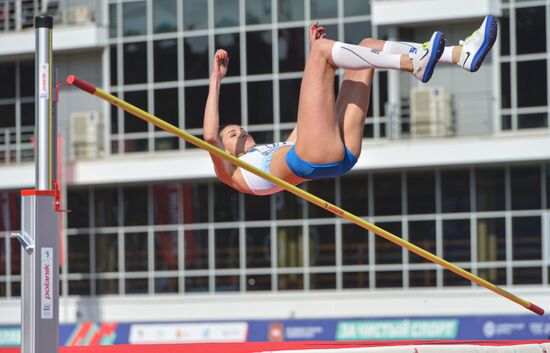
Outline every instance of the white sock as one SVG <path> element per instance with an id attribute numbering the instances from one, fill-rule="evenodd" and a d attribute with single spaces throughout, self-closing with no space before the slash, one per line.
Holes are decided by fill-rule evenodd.
<path id="1" fill-rule="evenodd" d="M 443 53 L 439 60 L 439 62 L 453 64 L 452 57 L 453 48 L 452 46 L 450 47 L 446 46 Z"/>
<path id="2" fill-rule="evenodd" d="M 383 52 L 363 46 L 353 45 L 341 42 L 335 42 L 332 51 L 332 57 L 335 64 L 340 68 L 357 70 L 370 68 L 391 69 L 401 70 L 400 59 L 401 61 L 401 55 Z"/>
<path id="3" fill-rule="evenodd" d="M 386 41 L 383 48 L 383 51 L 393 54 L 407 54 L 412 51 L 417 50 L 421 48 L 422 44 L 418 43 L 408 42 L 402 42 Z M 440 62 L 453 64 L 452 57 L 453 46 L 446 46 L 444 51 L 439 61 Z"/>

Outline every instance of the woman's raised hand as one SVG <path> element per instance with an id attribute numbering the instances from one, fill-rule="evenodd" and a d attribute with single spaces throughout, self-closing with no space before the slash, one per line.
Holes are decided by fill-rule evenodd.
<path id="1" fill-rule="evenodd" d="M 214 58 L 214 62 L 212 72 L 212 77 L 220 80 L 224 78 L 226 76 L 228 67 L 229 59 L 229 57 L 228 52 L 222 49 L 218 49 L 215 54 Z"/>

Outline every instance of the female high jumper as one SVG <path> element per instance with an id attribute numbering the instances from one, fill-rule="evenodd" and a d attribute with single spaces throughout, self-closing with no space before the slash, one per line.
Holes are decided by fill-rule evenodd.
<path id="1" fill-rule="evenodd" d="M 309 180 L 336 177 L 348 172 L 355 164 L 361 152 L 364 124 L 368 108 L 374 69 L 391 69 L 409 72 L 423 83 L 429 81 L 438 61 L 455 64 L 470 72 L 476 72 L 496 40 L 498 25 L 495 17 L 487 16 L 480 27 L 457 46 L 445 47 L 445 36 L 440 32 L 434 32 L 429 41 L 424 44 L 386 41 L 368 38 L 363 40 L 358 46 L 326 39 L 325 29 L 314 23 L 309 30 L 311 49 L 305 66 L 300 92 L 296 126 L 286 141 L 258 146 L 245 129 L 238 125 L 229 125 L 219 129 L 219 102 L 221 81 L 227 73 L 229 57 L 225 50 L 216 50 L 204 116 L 204 139 L 209 143 L 255 166 L 264 171 L 295 185 Z M 279 192 L 282 188 L 211 153 L 216 174 L 220 181 L 242 192 L 257 195 L 267 195 Z M 336 68 L 346 69 L 337 99 L 335 99 L 334 84 Z"/>

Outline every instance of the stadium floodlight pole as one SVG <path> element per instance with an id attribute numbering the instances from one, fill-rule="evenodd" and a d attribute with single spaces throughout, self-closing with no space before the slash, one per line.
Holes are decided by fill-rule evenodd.
<path id="1" fill-rule="evenodd" d="M 59 336 L 59 247 L 58 228 L 59 194 L 55 180 L 56 162 L 56 120 L 52 110 L 52 104 L 54 100 L 52 77 L 52 34 L 53 20 L 51 16 L 36 16 L 35 21 L 36 51 L 35 56 L 35 110 L 36 120 L 35 133 L 36 139 L 35 164 L 36 170 L 35 189 L 21 191 L 22 199 L 21 233 L 11 235 L 19 240 L 22 246 L 21 274 L 22 278 L 21 293 L 21 353 L 57 353 Z"/>
<path id="2" fill-rule="evenodd" d="M 222 158 L 281 187 L 295 195 L 382 237 L 396 244 L 473 282 L 494 292 L 499 295 L 512 301 L 539 315 L 544 315 L 544 309 L 496 286 L 490 282 L 459 267 L 397 236 L 314 195 L 283 180 L 261 170 L 192 135 L 161 119 L 135 106 L 116 97 L 73 75 L 69 75 L 66 80 L 69 85 L 73 85 L 78 88 L 106 101 L 119 108 L 168 132 L 173 134 L 198 147 Z"/>

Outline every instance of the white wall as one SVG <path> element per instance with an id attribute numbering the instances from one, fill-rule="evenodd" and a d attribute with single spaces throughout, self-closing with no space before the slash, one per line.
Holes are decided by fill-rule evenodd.
<path id="1" fill-rule="evenodd" d="M 71 298 L 61 300 L 60 321 L 65 324 L 83 320 L 102 321 L 173 321 L 196 320 L 261 319 L 301 319 L 357 317 L 369 318 L 378 317 L 486 315 L 529 314 L 528 310 L 483 288 L 464 288 L 439 290 L 441 289 L 355 291 L 340 293 L 332 291 L 324 291 L 303 294 L 297 293 L 289 293 L 242 295 L 188 295 L 105 297 L 99 299 Z M 544 289 L 536 287 L 519 287 L 510 291 L 520 297 L 544 308 L 550 308 L 550 297 Z M 0 324 L 14 324 L 19 322 L 19 301 L 0 301 Z"/>

